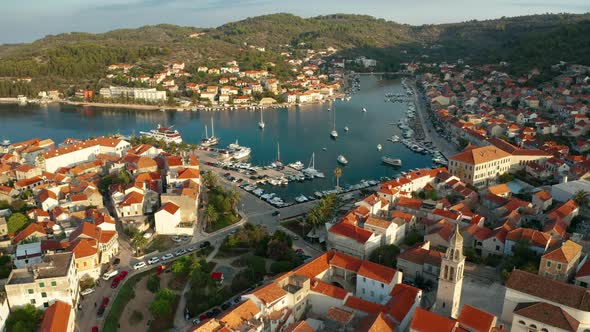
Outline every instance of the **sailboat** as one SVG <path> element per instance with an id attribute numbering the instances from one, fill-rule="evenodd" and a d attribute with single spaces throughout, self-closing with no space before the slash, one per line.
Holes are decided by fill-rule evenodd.
<path id="1" fill-rule="evenodd" d="M 334 109 L 334 115 L 333 119 L 334 117 L 333 129 L 330 134 L 333 139 L 334 137 L 334 139 L 338 137 L 338 132 L 336 130 L 336 124 L 335 120 L 336 114 L 335 107 Z"/>
<path id="2" fill-rule="evenodd" d="M 206 129 L 206 133 L 205 138 L 204 137 L 201 141 L 201 145 L 205 147 L 208 147 L 216 145 L 219 143 L 219 138 L 215 137 L 214 133 L 213 118 L 211 118 L 212 134 L 209 138 L 207 131 L 207 126 L 204 128 Z"/>
<path id="3" fill-rule="evenodd" d="M 283 163 L 281 162 L 280 153 L 280 146 L 278 142 L 277 143 L 277 160 L 271 164 L 271 166 L 277 168 L 281 168 L 283 167 Z"/>
<path id="4" fill-rule="evenodd" d="M 261 110 L 260 113 L 260 122 L 258 124 L 260 129 L 264 129 L 265 128 L 265 124 L 263 120 L 263 110 Z"/>
<path id="5" fill-rule="evenodd" d="M 312 157 L 309 165 L 308 168 L 304 169 L 303 172 L 306 175 L 313 178 L 314 177 L 323 178 L 325 177 L 323 173 L 316 170 L 315 167 L 315 153 L 312 153 Z"/>

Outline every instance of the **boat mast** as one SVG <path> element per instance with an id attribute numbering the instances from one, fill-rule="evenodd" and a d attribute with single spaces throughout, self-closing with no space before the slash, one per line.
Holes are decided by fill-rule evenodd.
<path id="1" fill-rule="evenodd" d="M 208 133 L 208 128 L 206 124 L 205 127 L 205 134 L 206 134 L 205 138 L 208 139 L 209 138 Z"/>
<path id="2" fill-rule="evenodd" d="M 215 137 L 214 132 L 213 117 L 211 118 L 212 132 L 212 137 Z"/>
<path id="3" fill-rule="evenodd" d="M 336 129 L 335 119 L 336 117 L 336 110 L 334 106 L 334 112 L 333 110 L 334 115 L 334 119 L 332 120 L 334 120 L 333 127 L 334 132 Z"/>
<path id="4" fill-rule="evenodd" d="M 281 160 L 280 155 L 280 146 L 278 141 L 277 144 L 277 161 L 280 161 Z"/>

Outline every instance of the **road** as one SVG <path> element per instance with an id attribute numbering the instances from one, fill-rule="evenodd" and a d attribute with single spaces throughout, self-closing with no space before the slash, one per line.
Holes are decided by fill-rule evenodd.
<path id="1" fill-rule="evenodd" d="M 425 100 L 422 98 L 420 98 L 421 94 L 418 91 L 414 80 L 409 80 L 410 84 L 409 85 L 413 91 L 414 100 L 418 116 L 424 131 L 425 138 L 433 143 L 438 149 L 447 159 L 458 152 L 458 150 L 456 146 L 441 136 L 435 129 L 426 108 Z"/>

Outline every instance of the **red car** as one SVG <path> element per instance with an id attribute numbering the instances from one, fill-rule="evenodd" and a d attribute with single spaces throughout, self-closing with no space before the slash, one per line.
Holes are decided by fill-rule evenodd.
<path id="1" fill-rule="evenodd" d="M 203 314 L 199 316 L 199 319 L 202 321 L 206 320 L 207 318 L 208 320 L 208 316 L 205 314 Z"/>
<path id="2" fill-rule="evenodd" d="M 121 280 L 117 277 L 113 279 L 111 286 L 112 289 L 117 288 L 120 281 Z"/>
<path id="3" fill-rule="evenodd" d="M 102 306 L 106 307 L 108 304 L 110 300 L 109 297 L 104 297 L 102 302 L 101 305 Z"/>
<path id="4" fill-rule="evenodd" d="M 93 326 L 92 328 L 92 332 L 99 332 L 99 330 L 97 326 Z"/>
<path id="5" fill-rule="evenodd" d="M 117 277 L 118 279 L 119 277 L 119 281 L 125 279 L 125 278 L 128 274 L 128 271 L 121 271 Z"/>

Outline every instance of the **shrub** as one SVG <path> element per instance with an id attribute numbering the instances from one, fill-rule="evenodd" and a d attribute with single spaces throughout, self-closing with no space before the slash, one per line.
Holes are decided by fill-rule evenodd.
<path id="1" fill-rule="evenodd" d="M 160 289 L 160 280 L 159 276 L 154 274 L 149 277 L 147 281 L 147 288 L 150 292 L 155 293 Z"/>
<path id="2" fill-rule="evenodd" d="M 276 261 L 278 262 L 273 262 L 270 267 L 270 271 L 274 274 L 282 273 L 285 272 L 290 271 L 293 267 L 293 263 L 290 261 Z"/>

